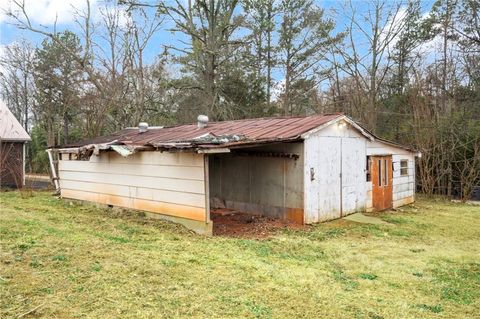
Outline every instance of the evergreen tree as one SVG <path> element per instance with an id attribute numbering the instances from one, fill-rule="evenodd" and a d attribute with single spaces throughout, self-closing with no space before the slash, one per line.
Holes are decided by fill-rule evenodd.
<path id="1" fill-rule="evenodd" d="M 36 104 L 34 110 L 36 116 L 38 121 L 43 127 L 46 133 L 48 146 L 63 143 L 69 143 L 70 126 L 78 109 L 81 92 L 81 85 L 83 78 L 83 73 L 80 67 L 69 55 L 65 53 L 65 47 L 69 49 L 69 52 L 76 52 L 80 56 L 82 49 L 79 38 L 73 33 L 68 30 L 58 35 L 58 40 L 61 44 L 47 39 L 42 42 L 42 46 L 36 50 L 34 66 L 34 70 L 35 84 L 37 88 Z"/>

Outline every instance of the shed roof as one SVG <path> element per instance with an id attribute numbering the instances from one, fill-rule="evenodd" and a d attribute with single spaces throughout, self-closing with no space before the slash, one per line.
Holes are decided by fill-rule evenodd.
<path id="1" fill-rule="evenodd" d="M 22 142 L 31 140 L 28 134 L 12 113 L 4 103 L 0 99 L 0 139 L 3 141 L 17 141 Z"/>
<path id="2" fill-rule="evenodd" d="M 61 148 L 68 148 L 81 147 L 94 144 L 119 144 L 137 146 L 147 146 L 171 148 L 210 148 L 270 142 L 295 140 L 300 139 L 301 135 L 317 127 L 345 116 L 340 113 L 317 115 L 303 117 L 287 117 L 261 118 L 214 122 L 209 122 L 205 128 L 199 128 L 196 123 L 167 127 L 149 128 L 147 132 L 140 133 L 138 128 L 128 128 L 110 135 L 61 146 Z"/>
<path id="3" fill-rule="evenodd" d="M 73 150 L 79 151 L 89 149 L 100 150 L 113 149 L 127 156 L 135 151 L 147 148 L 174 149 L 194 149 L 199 151 L 209 149 L 245 147 L 259 144 L 302 140 L 312 133 L 340 120 L 344 120 L 353 126 L 370 140 L 374 139 L 412 151 L 412 149 L 393 143 L 378 138 L 348 117 L 341 113 L 323 114 L 302 117 L 282 117 L 260 118 L 227 121 L 209 122 L 206 127 L 199 128 L 196 123 L 166 127 L 151 127 L 145 132 L 140 132 L 138 128 L 127 128 L 113 134 L 55 147 L 58 149 L 62 149 L 66 152 Z"/>

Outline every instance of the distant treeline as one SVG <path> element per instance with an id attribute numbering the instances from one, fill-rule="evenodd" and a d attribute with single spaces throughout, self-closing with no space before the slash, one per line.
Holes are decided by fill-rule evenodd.
<path id="1" fill-rule="evenodd" d="M 475 185 L 480 183 L 480 2 L 476 0 L 440 0 L 425 8 L 426 3 L 418 0 L 404 1 L 387 0 L 353 1 L 339 4 L 335 10 L 327 10 L 311 0 L 211 0 L 133 1 L 107 2 L 99 9 L 100 17 L 92 17 L 90 4 L 87 0 L 87 10 L 75 12 L 76 31 L 63 31 L 32 24 L 21 2 L 15 2 L 8 13 L 10 21 L 19 28 L 44 36 L 44 41 L 37 47 L 25 40 L 6 46 L 1 62 L 1 95 L 32 136 L 28 159 L 31 171 L 47 171 L 44 149 L 49 146 L 107 133 L 145 121 L 155 125 L 167 125 L 194 121 L 198 114 L 206 114 L 213 120 L 282 115 L 302 115 L 341 111 L 354 118 L 379 135 L 417 148 L 423 155 L 418 164 L 418 188 L 428 194 L 458 195 L 467 198 Z M 177 37 L 167 44 L 155 44 L 158 33 L 170 31 Z M 153 45 L 159 54 L 153 63 L 145 59 Z"/>

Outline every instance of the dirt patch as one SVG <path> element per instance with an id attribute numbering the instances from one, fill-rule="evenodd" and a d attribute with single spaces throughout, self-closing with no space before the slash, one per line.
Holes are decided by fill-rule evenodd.
<path id="1" fill-rule="evenodd" d="M 273 235 L 283 229 L 289 228 L 296 229 L 304 228 L 307 227 L 287 220 L 281 220 L 243 212 L 231 211 L 225 209 L 211 210 L 211 218 L 213 222 L 213 234 L 216 236 L 237 237 L 244 238 L 267 238 Z"/>

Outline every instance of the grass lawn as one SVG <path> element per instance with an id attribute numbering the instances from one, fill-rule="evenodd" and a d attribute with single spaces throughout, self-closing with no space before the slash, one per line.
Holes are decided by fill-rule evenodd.
<path id="1" fill-rule="evenodd" d="M 273 237 L 262 240 L 198 236 L 175 224 L 145 219 L 133 213 L 127 214 L 59 200 L 46 193 L 37 193 L 23 199 L 18 192 L 0 192 L 0 318 L 39 318 L 368 318 L 480 318 L 480 206 L 454 204 L 446 201 L 421 199 L 416 204 L 394 212 L 378 214 L 389 225 L 367 225 L 344 221 L 334 221 L 299 230 L 283 230 Z"/>

